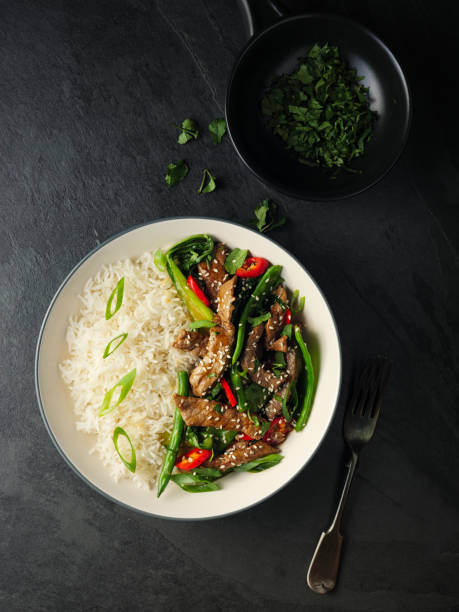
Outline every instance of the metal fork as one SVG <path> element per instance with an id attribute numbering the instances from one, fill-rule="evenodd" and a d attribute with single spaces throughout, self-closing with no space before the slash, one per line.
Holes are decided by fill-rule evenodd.
<path id="1" fill-rule="evenodd" d="M 340 530 L 341 521 L 345 504 L 356 468 L 361 450 L 372 438 L 379 415 L 382 401 L 382 394 L 387 382 L 390 371 L 390 362 L 384 357 L 377 357 L 367 362 L 356 384 L 345 415 L 343 431 L 345 440 L 351 450 L 351 457 L 344 486 L 335 516 L 329 529 L 322 533 L 310 564 L 307 576 L 307 582 L 310 589 L 317 593 L 323 594 L 332 590 L 336 585 L 343 539 Z"/>

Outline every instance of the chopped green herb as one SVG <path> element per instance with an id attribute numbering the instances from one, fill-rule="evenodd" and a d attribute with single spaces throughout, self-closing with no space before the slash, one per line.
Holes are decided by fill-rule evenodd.
<path id="1" fill-rule="evenodd" d="M 226 132 L 226 122 L 224 118 L 219 118 L 212 120 L 208 127 L 211 135 L 212 140 L 214 144 L 220 144 L 224 135 Z"/>
<path id="2" fill-rule="evenodd" d="M 278 211 L 278 205 L 270 200 L 266 199 L 258 204 L 254 211 L 255 219 L 250 222 L 250 224 L 257 228 L 259 232 L 264 233 L 285 224 L 286 220 L 285 216 L 279 216 Z"/>
<path id="3" fill-rule="evenodd" d="M 288 324 L 286 325 L 285 325 L 281 333 L 281 335 L 285 335 L 286 337 L 290 339 L 292 335 L 292 324 Z"/>
<path id="4" fill-rule="evenodd" d="M 128 435 L 123 428 L 119 427 L 115 428 L 113 435 L 113 442 L 116 450 L 123 464 L 133 473 L 136 471 L 136 455 L 135 450 L 130 439 Z M 125 437 L 129 443 L 131 451 L 131 458 L 128 462 L 121 454 L 118 447 L 118 439 L 120 435 Z"/>
<path id="5" fill-rule="evenodd" d="M 136 376 L 136 368 L 135 368 L 124 376 L 106 393 L 99 412 L 99 417 L 104 415 L 110 412 L 116 408 L 125 398 L 129 392 L 132 386 Z M 117 401 L 112 405 L 110 405 L 111 400 L 113 395 L 115 391 L 118 387 L 122 387 Z"/>
<path id="6" fill-rule="evenodd" d="M 105 315 L 105 319 L 108 320 L 112 318 L 121 307 L 123 299 L 124 293 L 124 275 L 118 282 L 111 294 L 107 302 Z M 112 303 L 116 295 L 115 309 L 112 312 Z"/>
<path id="7" fill-rule="evenodd" d="M 203 172 L 202 180 L 199 188 L 197 191 L 198 194 L 205 193 L 209 193 L 215 190 L 216 186 L 215 178 L 206 167 Z"/>
<path id="8" fill-rule="evenodd" d="M 199 126 L 194 120 L 187 118 L 182 122 L 181 129 L 182 130 L 179 135 L 177 140 L 179 144 L 185 144 L 193 139 L 197 139 L 199 132 Z"/>
<path id="9" fill-rule="evenodd" d="M 251 325 L 255 327 L 256 326 L 263 322 L 267 321 L 271 316 L 270 312 L 267 312 L 255 317 L 248 317 L 248 320 Z"/>
<path id="10" fill-rule="evenodd" d="M 351 160 L 362 155 L 365 145 L 371 137 L 376 116 L 369 108 L 368 90 L 360 82 L 362 78 L 341 59 L 338 47 L 326 44 L 321 47 L 315 44 L 293 74 L 276 76 L 261 103 L 262 112 L 272 132 L 283 140 L 286 148 L 295 152 L 298 161 L 307 165 L 331 168 L 347 168 Z"/>
<path id="11" fill-rule="evenodd" d="M 225 270 L 230 274 L 234 275 L 237 269 L 241 268 L 246 258 L 248 253 L 248 249 L 242 249 L 236 248 L 229 253 L 225 260 Z"/>
<path id="12" fill-rule="evenodd" d="M 111 355 L 120 345 L 124 342 L 128 335 L 128 333 L 122 333 L 111 340 L 107 345 L 104 352 L 103 357 L 104 359 Z M 112 345 L 118 340 L 120 341 L 112 348 Z"/>
<path id="13" fill-rule="evenodd" d="M 184 179 L 187 175 L 189 171 L 189 167 L 184 160 L 180 160 L 176 163 L 171 163 L 168 165 L 165 179 L 169 186 L 175 186 Z"/>
<path id="14" fill-rule="evenodd" d="M 217 413 L 222 414 L 222 406 L 220 404 L 216 404 L 214 407 L 214 409 Z"/>

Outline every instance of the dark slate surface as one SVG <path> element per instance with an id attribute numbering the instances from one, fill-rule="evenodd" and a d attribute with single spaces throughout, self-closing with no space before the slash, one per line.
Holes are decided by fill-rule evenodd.
<path id="1" fill-rule="evenodd" d="M 325 611 L 459 610 L 458 441 L 458 305 L 459 165 L 456 61 L 459 48 L 455 27 L 459 16 L 452 3 L 419 1 L 310 1 L 307 9 L 326 8 L 358 19 L 384 38 L 406 67 L 415 100 L 414 124 L 407 150 L 394 170 L 370 192 L 332 204 L 294 201 L 271 192 L 256 181 L 237 159 L 228 140 L 214 149 L 205 138 L 181 150 L 170 124 L 190 115 L 203 125 L 223 112 L 226 81 L 246 34 L 241 14 L 233 1 L 130 0 L 2 2 L 0 6 L 0 239 L 2 333 L 1 348 L 0 608 L 5 611 L 120 610 L 294 610 Z M 291 223 L 272 235 L 305 263 L 331 302 L 341 333 L 344 361 L 344 388 L 337 415 L 328 437 L 306 470 L 283 491 L 256 509 L 223 520 L 194 524 L 151 519 L 116 506 L 91 490 L 72 473 L 55 450 L 40 419 L 33 387 L 34 347 L 42 317 L 59 283 L 80 258 L 106 238 L 135 224 L 170 215 L 201 214 L 245 222 L 260 197 L 273 197 L 284 206 Z M 320 532 L 327 524 L 335 501 L 342 457 L 341 422 L 351 366 L 359 356 L 382 350 L 393 358 L 394 370 L 377 435 L 362 460 L 345 523 L 346 546 L 339 586 L 333 594 L 321 597 L 305 589 L 305 572 Z M 185 155 L 193 168 L 188 179 L 172 191 L 162 180 L 166 164 Z M 201 168 L 209 166 L 220 179 L 217 193 L 205 196 L 195 194 Z"/>

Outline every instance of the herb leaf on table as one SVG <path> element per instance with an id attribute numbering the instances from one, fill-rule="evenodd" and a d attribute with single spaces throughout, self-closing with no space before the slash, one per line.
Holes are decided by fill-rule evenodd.
<path id="1" fill-rule="evenodd" d="M 206 167 L 203 172 L 202 180 L 199 188 L 197 191 L 198 194 L 205 193 L 209 193 L 215 190 L 216 184 L 215 178 Z"/>
<path id="2" fill-rule="evenodd" d="M 189 167 L 184 160 L 180 160 L 176 163 L 170 163 L 167 168 L 165 179 L 169 186 L 175 186 L 185 178 L 189 171 Z"/>
<path id="3" fill-rule="evenodd" d="M 199 127 L 197 123 L 193 120 L 188 118 L 182 122 L 181 127 L 181 131 L 179 135 L 177 140 L 179 144 L 185 144 L 193 139 L 197 140 L 199 132 Z"/>
<path id="4" fill-rule="evenodd" d="M 224 135 L 226 132 L 226 122 L 224 118 L 219 118 L 212 120 L 208 127 L 211 135 L 212 140 L 214 144 L 220 144 Z"/>
<path id="5" fill-rule="evenodd" d="M 258 204 L 254 211 L 255 219 L 250 222 L 250 224 L 257 228 L 261 234 L 281 226 L 286 223 L 286 218 L 279 214 L 279 208 L 277 204 L 267 199 L 265 199 Z"/>

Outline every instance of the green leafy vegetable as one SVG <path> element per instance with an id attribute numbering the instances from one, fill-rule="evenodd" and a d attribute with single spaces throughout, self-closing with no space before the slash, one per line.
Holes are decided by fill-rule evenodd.
<path id="1" fill-rule="evenodd" d="M 99 412 L 99 417 L 103 416 L 108 413 L 115 409 L 125 398 L 129 392 L 132 386 L 136 376 L 136 368 L 135 368 L 124 376 L 106 393 Z M 111 400 L 113 395 L 115 391 L 119 386 L 121 389 L 118 399 L 113 405 L 110 405 Z"/>
<path id="2" fill-rule="evenodd" d="M 198 194 L 205 193 L 209 193 L 215 190 L 216 186 L 215 178 L 207 168 L 203 172 L 202 180 L 199 188 L 197 191 Z"/>
<path id="3" fill-rule="evenodd" d="M 248 253 L 248 249 L 242 249 L 236 248 L 229 253 L 225 260 L 225 269 L 229 274 L 234 275 L 237 269 L 241 268 L 246 258 Z"/>
<path id="4" fill-rule="evenodd" d="M 287 364 L 285 358 L 284 353 L 280 351 L 276 351 L 274 357 L 272 368 L 275 375 L 278 377 L 280 376 L 283 370 L 285 370 Z"/>
<path id="5" fill-rule="evenodd" d="M 245 397 L 248 408 L 251 412 L 259 412 L 263 407 L 265 405 L 271 394 L 267 389 L 253 382 L 245 388 Z"/>
<path id="6" fill-rule="evenodd" d="M 136 471 L 136 455 L 135 450 L 130 439 L 128 435 L 123 428 L 119 427 L 115 428 L 113 435 L 113 440 L 114 446 L 121 460 L 126 467 L 133 473 Z M 120 435 L 125 437 L 129 443 L 131 451 L 131 458 L 128 462 L 122 455 L 118 447 L 118 439 Z"/>
<path id="7" fill-rule="evenodd" d="M 184 179 L 187 175 L 189 171 L 189 167 L 184 160 L 180 160 L 176 163 L 170 163 L 167 168 L 165 179 L 169 186 L 175 186 Z"/>
<path id="8" fill-rule="evenodd" d="M 292 335 L 292 324 L 288 324 L 286 325 L 285 325 L 281 333 L 281 335 L 285 335 L 286 337 L 290 339 Z"/>
<path id="9" fill-rule="evenodd" d="M 199 132 L 199 126 L 194 120 L 187 118 L 182 122 L 181 129 L 182 130 L 179 135 L 177 140 L 179 144 L 185 144 L 193 139 L 197 139 Z"/>
<path id="10" fill-rule="evenodd" d="M 185 439 L 188 444 L 193 447 L 207 449 L 212 449 L 217 453 L 221 453 L 234 439 L 237 433 L 236 431 L 230 430 L 217 429 L 212 427 L 187 427 L 185 433 Z"/>
<path id="11" fill-rule="evenodd" d="M 212 238 L 206 234 L 198 234 L 185 239 L 179 242 L 169 249 L 166 254 L 167 266 L 167 271 L 176 289 L 179 296 L 182 300 L 193 318 L 198 321 L 207 320 L 212 321 L 214 316 L 213 311 L 202 302 L 192 290 L 188 287 L 186 278 L 183 273 L 182 268 L 187 274 L 193 266 L 205 259 L 211 259 L 214 249 L 214 244 Z"/>
<path id="12" fill-rule="evenodd" d="M 262 471 L 270 468 L 278 464 L 283 458 L 283 456 L 279 454 L 271 454 L 260 458 L 241 465 L 233 468 L 233 471 L 240 472 L 250 472 L 254 473 Z"/>
<path id="13" fill-rule="evenodd" d="M 275 202 L 265 199 L 258 204 L 254 211 L 255 219 L 250 222 L 250 224 L 257 228 L 259 232 L 263 233 L 272 230 L 285 224 L 286 220 L 284 216 L 279 215 L 278 206 Z"/>
<path id="14" fill-rule="evenodd" d="M 206 320 L 196 320 L 198 321 L 194 321 L 189 324 L 188 329 L 192 331 L 193 330 L 201 328 L 210 328 L 216 326 L 216 323 L 212 321 Z"/>
<path id="15" fill-rule="evenodd" d="M 251 325 L 255 327 L 256 326 L 263 322 L 267 321 L 271 316 L 270 312 L 267 312 L 255 317 L 248 317 L 248 321 Z"/>
<path id="16" fill-rule="evenodd" d="M 124 342 L 128 335 L 128 333 L 122 333 L 111 340 L 107 345 L 104 352 L 103 357 L 104 359 L 111 355 L 120 345 Z M 118 340 L 120 341 L 112 348 L 112 345 Z"/>
<path id="17" fill-rule="evenodd" d="M 368 90 L 360 82 L 363 77 L 358 77 L 356 71 L 350 68 L 341 57 L 337 47 L 326 44 L 321 47 L 315 44 L 293 74 L 276 76 L 261 103 L 262 112 L 271 130 L 282 139 L 287 149 L 294 151 L 298 160 L 304 164 L 329 168 L 346 168 L 353 159 L 363 154 L 365 145 L 371 137 L 376 116 L 369 108 Z"/>
<path id="18" fill-rule="evenodd" d="M 124 276 L 118 282 L 111 294 L 107 302 L 105 315 L 105 319 L 108 320 L 112 318 L 121 307 L 123 299 L 124 291 Z M 116 295 L 115 309 L 112 312 L 112 303 Z"/>
<path id="19" fill-rule="evenodd" d="M 224 135 L 226 132 L 226 122 L 224 118 L 219 118 L 212 120 L 208 127 L 211 135 L 212 140 L 214 144 L 220 144 Z"/>
<path id="20" fill-rule="evenodd" d="M 194 493 L 215 491 L 221 489 L 216 483 L 198 476 L 194 476 L 192 472 L 181 472 L 181 473 L 172 475 L 171 478 L 177 485 L 187 492 Z"/>
<path id="21" fill-rule="evenodd" d="M 164 271 L 166 270 L 167 262 L 166 256 L 165 255 L 161 249 L 157 249 L 154 256 L 154 262 L 156 266 L 159 270 Z"/>

